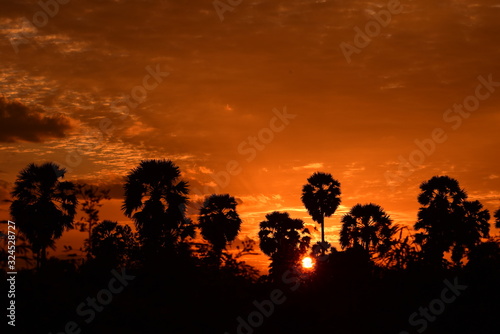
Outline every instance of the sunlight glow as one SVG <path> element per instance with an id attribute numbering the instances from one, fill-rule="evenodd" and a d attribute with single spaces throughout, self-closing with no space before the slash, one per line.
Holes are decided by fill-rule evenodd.
<path id="1" fill-rule="evenodd" d="M 306 257 L 302 259 L 302 264 L 303 268 L 309 269 L 314 267 L 314 263 L 311 257 Z"/>

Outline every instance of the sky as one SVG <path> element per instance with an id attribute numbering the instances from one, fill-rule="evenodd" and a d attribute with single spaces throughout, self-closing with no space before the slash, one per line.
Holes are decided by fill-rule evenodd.
<path id="1" fill-rule="evenodd" d="M 0 219 L 9 219 L 7 200 L 17 173 L 29 163 L 56 162 L 67 168 L 66 180 L 85 182 L 111 188 L 112 199 L 103 204 L 101 218 L 130 223 L 121 212 L 123 176 L 143 159 L 169 159 L 178 165 L 190 185 L 193 203 L 212 193 L 228 193 L 237 198 L 243 222 L 240 238 L 256 238 L 259 223 L 269 211 L 288 211 L 293 218 L 303 218 L 309 228 L 314 226 L 300 200 L 302 186 L 314 171 L 328 172 L 341 183 L 342 203 L 333 217 L 326 219 L 326 239 L 337 247 L 341 216 L 357 203 L 376 203 L 386 210 L 397 224 L 412 226 L 417 217 L 419 184 L 437 174 L 456 178 L 472 200 L 479 200 L 492 212 L 500 207 L 500 160 L 498 156 L 500 115 L 500 5 L 494 0 L 396 1 L 317 0 L 257 1 L 242 0 L 200 1 L 139 0 L 37 1 L 2 1 L 0 13 L 0 60 Z M 75 230 L 62 238 L 67 243 L 84 238 Z M 266 264 L 264 257 L 248 259 L 262 269 Z"/>

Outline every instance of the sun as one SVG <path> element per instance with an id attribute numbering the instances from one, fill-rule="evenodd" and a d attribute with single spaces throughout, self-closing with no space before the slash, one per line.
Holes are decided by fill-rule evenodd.
<path id="1" fill-rule="evenodd" d="M 306 257 L 302 259 L 302 264 L 303 268 L 309 269 L 313 268 L 314 264 L 314 263 L 311 257 Z"/>

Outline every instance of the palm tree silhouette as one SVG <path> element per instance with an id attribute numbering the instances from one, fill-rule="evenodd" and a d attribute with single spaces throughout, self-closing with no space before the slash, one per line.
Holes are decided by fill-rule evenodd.
<path id="1" fill-rule="evenodd" d="M 496 228 L 500 228 L 500 209 L 498 209 L 495 213 L 494 215 L 495 219 L 495 226 Z"/>
<path id="2" fill-rule="evenodd" d="M 467 251 L 469 251 L 481 243 L 481 238 L 488 238 L 489 234 L 490 224 L 489 225 L 490 216 L 489 211 L 483 208 L 483 205 L 477 200 L 475 201 L 464 201 L 460 208 L 461 219 L 455 223 L 453 237 L 454 235 L 454 241 L 452 251 L 452 259 L 456 265 L 460 265 L 462 258 Z"/>
<path id="3" fill-rule="evenodd" d="M 241 222 L 242 222 L 236 210 L 237 203 L 234 197 L 227 194 L 221 195 L 214 194 L 207 198 L 200 209 L 199 224 L 203 238 L 210 242 L 212 245 L 218 265 L 220 265 L 222 251 L 225 250 L 227 244 L 235 239 L 240 230 Z"/>
<path id="4" fill-rule="evenodd" d="M 132 218 L 136 225 L 145 254 L 157 254 L 162 249 L 168 249 L 173 252 L 176 246 L 187 237 L 194 237 L 194 226 L 191 220 L 185 217 L 188 191 L 188 183 L 179 179 L 181 174 L 179 169 L 171 160 L 142 160 L 137 168 L 132 169 L 126 177 L 125 190 L 125 196 L 122 209 L 127 217 Z"/>
<path id="5" fill-rule="evenodd" d="M 308 183 L 303 186 L 302 195 L 301 199 L 313 220 L 319 223 L 321 227 L 321 241 L 323 245 L 325 243 L 324 232 L 324 218 L 332 216 L 340 204 L 341 203 L 340 194 L 341 194 L 339 182 L 333 178 L 331 174 L 317 172 L 307 179 Z"/>
<path id="6" fill-rule="evenodd" d="M 442 266 L 443 258 L 445 252 L 449 251 L 454 241 L 454 232 L 457 223 L 461 221 L 463 216 L 463 210 L 459 209 L 467 197 L 465 191 L 460 188 L 458 181 L 447 176 L 434 176 L 430 180 L 423 182 L 420 186 L 421 192 L 418 198 L 418 202 L 423 206 L 419 209 L 417 221 L 414 226 L 415 231 L 424 230 L 415 235 L 415 241 L 422 246 L 424 258 L 430 265 L 438 268 Z"/>
<path id="7" fill-rule="evenodd" d="M 36 256 L 37 268 L 41 267 L 46 261 L 47 256 L 46 247 L 54 247 L 55 240 L 61 237 L 63 232 L 73 228 L 73 220 L 76 212 L 77 200 L 75 186 L 72 182 L 58 180 L 64 177 L 66 170 L 53 163 L 46 163 L 39 165 L 31 163 L 19 173 L 11 194 L 13 198 L 10 208 L 10 212 L 17 226 L 32 246 L 33 252 Z"/>
<path id="8" fill-rule="evenodd" d="M 266 215 L 266 220 L 260 223 L 260 230 L 258 234 L 260 239 L 260 247 L 264 254 L 270 256 L 272 261 L 270 273 L 276 277 L 280 277 L 283 272 L 297 264 L 301 256 L 306 253 L 311 239 L 309 235 L 309 230 L 304 227 L 304 222 L 300 219 L 292 219 L 287 212 L 273 212 Z"/>
<path id="9" fill-rule="evenodd" d="M 363 248 L 366 252 L 372 254 L 377 252 L 383 255 L 388 250 L 390 246 L 392 236 L 396 231 L 398 226 L 392 226 L 392 220 L 380 206 L 371 203 L 363 205 L 358 204 L 351 208 L 349 212 L 342 217 L 342 228 L 340 232 L 340 242 L 342 249 L 359 247 Z"/>

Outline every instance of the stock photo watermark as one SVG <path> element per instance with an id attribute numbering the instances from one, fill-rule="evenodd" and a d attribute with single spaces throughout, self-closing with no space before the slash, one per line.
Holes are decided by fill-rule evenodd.
<path id="1" fill-rule="evenodd" d="M 15 53 L 19 54 L 19 45 L 26 44 L 33 44 L 33 38 L 38 32 L 38 28 L 43 28 L 49 23 L 50 19 L 54 18 L 59 12 L 62 5 L 68 4 L 71 0 L 45 0 L 47 1 L 40 0 L 37 3 L 41 9 L 33 14 L 31 21 L 26 17 L 22 18 L 21 32 L 12 33 L 8 36 Z"/>
<path id="2" fill-rule="evenodd" d="M 381 9 L 372 15 L 372 19 L 366 23 L 363 30 L 357 26 L 353 27 L 355 34 L 352 43 L 341 42 L 339 46 L 342 52 L 342 53 L 348 64 L 352 63 L 352 58 L 353 54 L 359 54 L 367 47 L 371 44 L 372 40 L 380 35 L 382 28 L 386 28 L 391 23 L 393 15 L 396 15 L 402 13 L 402 8 L 399 0 L 389 0 L 386 6 L 386 9 Z"/>
<path id="3" fill-rule="evenodd" d="M 16 268 L 16 231 L 15 222 L 9 220 L 7 223 L 7 233 L 6 237 L 7 241 L 7 266 L 8 270 L 6 274 L 7 274 L 7 280 L 8 290 L 7 295 L 8 301 L 7 315 L 8 321 L 8 325 L 15 327 L 16 315 L 16 277 L 17 273 Z"/>
<path id="4" fill-rule="evenodd" d="M 272 109 L 273 115 L 270 119 L 267 127 L 261 128 L 256 135 L 250 136 L 237 145 L 237 151 L 240 156 L 244 156 L 246 162 L 250 163 L 258 156 L 258 152 L 263 151 L 274 139 L 277 133 L 281 132 L 299 115 L 288 113 L 286 105 L 281 112 L 276 108 Z M 242 162 L 232 159 L 227 162 L 224 169 L 217 172 L 210 173 L 211 180 L 215 182 L 215 186 L 209 185 L 205 185 L 203 189 L 195 188 L 190 191 L 194 194 L 203 197 L 207 194 L 218 193 L 228 186 L 233 178 L 241 174 L 243 170 Z M 201 209 L 201 203 L 194 202 L 193 209 L 197 210 Z M 179 205 L 179 210 L 183 213 L 185 209 L 184 205 Z"/>
<path id="5" fill-rule="evenodd" d="M 282 305 L 287 299 L 286 293 L 282 289 L 276 288 L 269 293 L 269 298 L 261 301 L 254 300 L 252 304 L 256 310 L 250 312 L 244 319 L 241 315 L 236 318 L 237 324 L 235 333 L 240 334 L 250 334 L 254 333 L 254 329 L 261 327 L 264 323 L 266 319 L 271 317 L 274 313 L 277 306 Z M 281 277 L 282 281 L 288 288 L 292 292 L 296 291 L 301 286 L 301 275 L 303 274 L 296 270 L 287 270 Z M 232 333 L 226 332 L 223 334 L 230 334 Z"/>
<path id="6" fill-rule="evenodd" d="M 243 1 L 244 0 L 224 0 L 226 1 L 220 0 L 214 0 L 212 4 L 221 22 L 225 21 L 224 20 L 224 13 L 228 11 L 230 12 L 234 11 L 236 7 L 240 5 Z"/>
<path id="7" fill-rule="evenodd" d="M 269 298 L 261 301 L 253 300 L 252 305 L 254 306 L 255 310 L 251 312 L 244 318 L 241 316 L 237 317 L 237 325 L 235 334 L 251 334 L 258 328 L 264 324 L 265 320 L 269 318 L 274 314 L 276 307 L 286 302 L 287 298 L 286 292 L 281 289 L 275 288 L 269 294 Z M 282 283 L 287 286 L 290 292 L 295 292 L 300 288 L 304 273 L 295 268 L 284 272 L 281 278 Z M 323 250 L 327 251 L 331 245 L 327 242 L 320 242 L 315 245 L 316 250 L 315 253 L 317 254 L 316 259 L 318 263 L 327 261 L 330 256 L 321 251 Z M 317 264 L 310 258 L 308 258 L 312 265 Z M 223 334 L 230 334 L 228 331 Z"/>
<path id="8" fill-rule="evenodd" d="M 417 333 L 423 333 L 428 327 L 430 323 L 436 321 L 437 317 L 443 313 L 448 305 L 456 301 L 463 291 L 467 289 L 468 285 L 459 284 L 457 276 L 455 277 L 452 284 L 447 278 L 443 283 L 447 286 L 441 290 L 440 297 L 430 301 L 426 307 L 419 307 L 418 312 L 415 312 L 410 315 L 408 321 Z M 406 331 L 402 331 L 398 334 L 411 334 L 411 332 Z"/>
<path id="9" fill-rule="evenodd" d="M 238 154 L 243 157 L 246 162 L 249 163 L 256 159 L 258 153 L 263 151 L 275 138 L 277 133 L 284 131 L 287 126 L 297 117 L 297 114 L 292 114 L 287 111 L 287 107 L 285 105 L 281 111 L 275 108 L 272 110 L 273 115 L 270 119 L 267 127 L 263 127 L 254 135 L 249 136 L 244 140 L 238 144 L 237 149 Z M 211 174 L 211 178 L 216 184 L 216 186 L 205 186 L 203 193 L 200 189 L 193 189 L 194 193 L 201 196 L 205 193 L 216 193 L 227 187 L 230 183 L 232 177 L 238 176 L 243 170 L 242 162 L 237 160 L 231 160 L 226 163 L 225 169 Z"/>
<path id="10" fill-rule="evenodd" d="M 129 285 L 130 281 L 134 281 L 135 276 L 126 274 L 126 270 L 122 268 L 120 273 L 114 269 L 111 272 L 114 277 L 109 280 L 107 287 L 100 290 L 95 297 L 87 297 L 85 301 L 79 304 L 76 308 L 76 314 L 83 319 L 85 324 L 90 324 L 96 317 L 96 312 L 102 312 L 108 304 L 109 305 L 113 300 L 114 296 L 120 293 Z M 81 326 L 75 321 L 68 321 L 64 326 L 64 330 L 55 333 L 49 332 L 49 334 L 78 334 L 82 332 Z"/>
<path id="11" fill-rule="evenodd" d="M 145 67 L 147 73 L 143 78 L 141 84 L 135 86 L 131 89 L 129 94 L 123 94 L 122 98 L 114 101 L 110 104 L 111 110 L 119 115 L 118 120 L 123 121 L 130 116 L 130 112 L 146 100 L 149 92 L 157 88 L 171 72 L 161 70 L 160 64 L 156 64 L 154 68 L 149 65 Z M 104 118 L 99 121 L 98 126 L 87 130 L 85 135 L 93 139 L 88 143 L 83 143 L 73 150 L 68 152 L 65 157 L 65 163 L 56 163 L 63 167 L 69 172 L 74 168 L 78 167 L 83 161 L 82 157 L 104 145 L 112 135 L 116 128 L 113 122 L 110 118 Z"/>
<path id="12" fill-rule="evenodd" d="M 387 171 L 384 174 L 388 186 L 398 186 L 402 184 L 421 166 L 422 166 L 429 157 L 436 152 L 437 146 L 447 141 L 449 137 L 447 131 L 441 127 L 437 127 L 432 130 L 427 138 L 413 140 L 417 148 L 410 152 L 407 156 L 399 155 L 397 170 Z M 465 119 L 469 118 L 472 114 L 480 108 L 481 102 L 486 100 L 496 91 L 496 87 L 500 87 L 500 83 L 493 80 L 492 73 L 486 76 L 479 75 L 476 79 L 480 82 L 476 87 L 473 94 L 466 96 L 461 103 L 455 103 L 452 108 L 445 110 L 442 116 L 442 120 L 451 127 L 453 131 L 458 130 L 462 125 Z"/>

